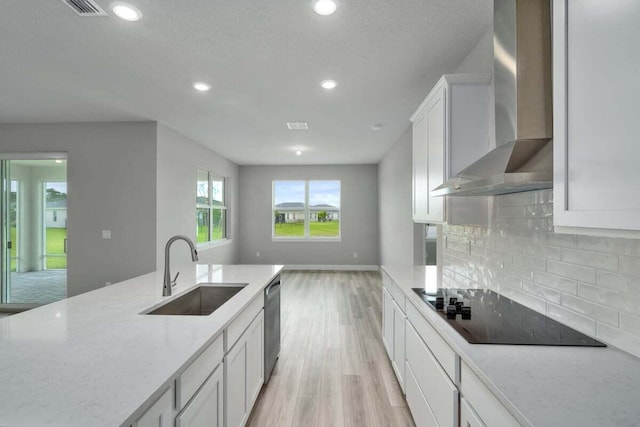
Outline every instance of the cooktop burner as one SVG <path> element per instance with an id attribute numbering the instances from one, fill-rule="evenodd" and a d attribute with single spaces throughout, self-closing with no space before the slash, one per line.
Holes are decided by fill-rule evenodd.
<path id="1" fill-rule="evenodd" d="M 413 290 L 431 307 L 435 310 L 459 333 L 471 344 L 502 344 L 606 347 L 606 345 L 592 338 L 488 289 L 438 289 L 437 294 L 427 293 L 424 289 L 414 288 Z"/>

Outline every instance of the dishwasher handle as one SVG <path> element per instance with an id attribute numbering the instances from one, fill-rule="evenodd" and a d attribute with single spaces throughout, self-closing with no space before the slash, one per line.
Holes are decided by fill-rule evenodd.
<path id="1" fill-rule="evenodd" d="M 280 289 L 281 283 L 279 280 L 276 282 L 271 283 L 266 289 L 265 291 L 265 295 L 268 299 L 272 298 Z"/>

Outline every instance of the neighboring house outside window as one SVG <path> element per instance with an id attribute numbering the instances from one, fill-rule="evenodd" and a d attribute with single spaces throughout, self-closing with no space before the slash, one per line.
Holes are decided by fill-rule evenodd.
<path id="1" fill-rule="evenodd" d="M 279 240 L 299 239 L 304 240 L 339 240 L 341 236 L 340 209 L 341 201 L 341 182 L 337 180 L 279 181 L 272 182 L 272 239 Z"/>
<path id="2" fill-rule="evenodd" d="M 212 172 L 198 169 L 197 174 L 196 198 L 197 244 L 205 244 L 220 241 L 228 238 L 227 229 L 226 184 L 226 179 Z"/>

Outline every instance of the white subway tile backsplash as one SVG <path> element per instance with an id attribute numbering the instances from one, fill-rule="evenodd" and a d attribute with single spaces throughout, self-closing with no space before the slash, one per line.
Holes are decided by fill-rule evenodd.
<path id="1" fill-rule="evenodd" d="M 562 293 L 560 291 L 528 281 L 523 281 L 523 291 L 530 294 L 538 297 L 550 302 L 560 305 Z"/>
<path id="2" fill-rule="evenodd" d="M 597 325 L 597 337 L 606 343 L 610 344 L 635 355 L 640 355 L 640 339 L 636 333 L 631 334 L 603 323 Z"/>
<path id="3" fill-rule="evenodd" d="M 619 326 L 619 312 L 614 309 L 603 306 L 569 294 L 564 294 L 562 297 L 562 306 L 567 308 L 573 311 L 598 321 L 604 322 L 613 326 Z"/>
<path id="4" fill-rule="evenodd" d="M 621 273 L 640 278 L 640 258 L 634 257 L 624 256 L 620 256 L 620 271 Z"/>
<path id="5" fill-rule="evenodd" d="M 596 270 L 591 267 L 587 267 L 551 260 L 547 260 L 547 270 L 548 272 L 556 275 L 589 283 L 596 283 Z"/>
<path id="6" fill-rule="evenodd" d="M 640 330 L 640 316 L 630 314 L 626 313 L 620 313 L 620 329 L 626 332 L 632 333 L 636 331 Z"/>
<path id="7" fill-rule="evenodd" d="M 551 303 L 547 303 L 547 315 L 552 318 L 560 322 L 592 336 L 596 336 L 596 321 L 591 318 L 584 316 L 566 308 Z"/>
<path id="8" fill-rule="evenodd" d="M 553 233 L 553 190 L 494 196 L 494 209 L 490 227 L 460 226 L 444 225 L 443 230 L 450 247 L 443 250 L 444 281 L 448 286 L 481 287 L 493 289 L 535 310 L 543 312 L 561 322 L 599 338 L 608 343 L 640 356 L 640 239 L 629 239 L 562 234 Z"/>
<path id="9" fill-rule="evenodd" d="M 618 270 L 618 256 L 607 254 L 573 249 L 563 248 L 562 253 L 562 261 L 580 265 L 586 265 L 598 269 L 609 270 L 614 272 Z"/>
<path id="10" fill-rule="evenodd" d="M 553 288 L 564 293 L 577 294 L 577 281 L 575 280 L 565 278 L 551 274 L 536 271 L 534 274 L 534 282 Z"/>

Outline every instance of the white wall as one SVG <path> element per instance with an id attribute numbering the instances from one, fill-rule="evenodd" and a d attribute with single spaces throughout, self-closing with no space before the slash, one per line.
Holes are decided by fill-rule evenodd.
<path id="1" fill-rule="evenodd" d="M 69 195 L 68 200 L 68 295 L 71 296 L 101 287 L 108 281 L 114 283 L 155 270 L 156 264 L 156 253 L 151 248 L 156 248 L 156 124 L 152 122 L 129 122 L 123 123 L 6 124 L 0 125 L 0 153 L 64 152 L 68 154 L 67 170 Z M 112 240 L 101 240 L 102 229 L 112 230 Z"/>
<path id="2" fill-rule="evenodd" d="M 157 243 L 156 259 L 158 269 L 164 268 L 164 245 L 171 236 L 178 234 L 185 234 L 196 241 L 196 218 L 195 214 L 196 192 L 196 174 L 198 168 L 211 171 L 228 178 L 228 215 L 227 220 L 231 239 L 224 244 L 210 248 L 203 247 L 199 248 L 199 259 L 204 262 L 231 264 L 238 262 L 238 232 L 239 228 L 238 189 L 238 166 L 225 158 L 163 125 L 159 124 L 157 129 Z M 176 242 L 172 247 L 172 265 L 191 262 L 189 253 L 184 242 Z M 173 272 L 178 271 L 172 267 Z"/>
<path id="3" fill-rule="evenodd" d="M 381 161 L 378 170 L 380 230 L 380 264 L 395 265 L 414 265 L 414 225 L 412 221 L 412 130 L 409 126 Z"/>
<path id="4" fill-rule="evenodd" d="M 374 266 L 379 264 L 378 211 L 378 194 L 377 165 L 341 165 L 337 166 L 240 166 L 240 261 L 244 263 L 302 265 L 359 265 Z M 340 242 L 272 242 L 272 180 L 341 180 L 341 230 L 342 238 Z M 353 257 L 354 252 L 358 252 L 358 258 Z M 255 256 L 258 250 L 262 256 Z"/>

